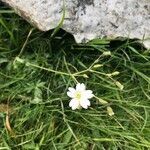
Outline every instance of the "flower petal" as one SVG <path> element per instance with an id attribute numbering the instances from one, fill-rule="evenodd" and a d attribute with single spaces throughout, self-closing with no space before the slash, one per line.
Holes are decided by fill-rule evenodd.
<path id="1" fill-rule="evenodd" d="M 80 104 L 79 105 L 79 101 L 75 99 L 72 99 L 69 104 L 69 105 L 72 109 L 73 110 L 78 109 Z"/>
<path id="2" fill-rule="evenodd" d="M 75 93 L 75 89 L 71 87 L 69 87 L 68 90 L 73 93 L 74 91 Z"/>
<path id="3" fill-rule="evenodd" d="M 67 93 L 68 96 L 72 98 L 76 97 L 75 96 L 75 94 L 76 90 L 74 88 L 70 87 L 68 89 L 69 91 Z"/>
<path id="4" fill-rule="evenodd" d="M 74 93 L 73 92 L 69 92 L 68 90 L 67 94 L 70 98 L 74 98 Z"/>
<path id="5" fill-rule="evenodd" d="M 85 97 L 88 99 L 90 99 L 94 96 L 92 91 L 90 90 L 86 90 L 85 93 Z"/>
<path id="6" fill-rule="evenodd" d="M 76 86 L 76 90 L 79 91 L 84 91 L 86 87 L 85 84 L 81 83 L 82 84 L 78 83 Z"/>
<path id="7" fill-rule="evenodd" d="M 89 105 L 90 107 L 90 101 L 87 99 L 83 99 L 85 100 L 81 100 L 80 103 L 81 106 L 86 109 L 88 108 Z"/>

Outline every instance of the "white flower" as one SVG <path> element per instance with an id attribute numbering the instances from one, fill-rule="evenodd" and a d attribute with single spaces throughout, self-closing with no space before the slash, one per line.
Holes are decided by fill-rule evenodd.
<path id="1" fill-rule="evenodd" d="M 85 84 L 81 83 L 83 84 L 78 83 L 76 86 L 76 88 L 69 87 L 68 90 L 67 95 L 71 98 L 72 98 L 69 104 L 69 106 L 73 109 L 71 110 L 80 109 L 78 108 L 83 107 L 85 109 L 89 108 L 87 107 L 91 105 L 90 104 L 89 98 L 90 99 L 95 95 L 93 95 L 91 90 L 86 90 L 86 88 Z"/>

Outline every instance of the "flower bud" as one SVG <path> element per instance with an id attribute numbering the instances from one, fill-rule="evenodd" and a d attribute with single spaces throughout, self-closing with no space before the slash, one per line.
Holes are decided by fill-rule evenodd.
<path id="1" fill-rule="evenodd" d="M 115 76 L 120 74 L 120 72 L 116 71 L 112 73 L 112 76 Z"/>
<path id="2" fill-rule="evenodd" d="M 110 56 L 111 54 L 111 52 L 110 51 L 107 51 L 103 52 L 103 55 L 106 56 Z"/>
<path id="3" fill-rule="evenodd" d="M 84 79 L 85 78 L 90 78 L 85 74 L 83 74 Z"/>
<path id="4" fill-rule="evenodd" d="M 107 104 L 108 104 L 108 102 L 100 98 L 98 98 L 99 102 L 104 105 Z"/>
<path id="5" fill-rule="evenodd" d="M 92 67 L 94 68 L 99 68 L 103 66 L 102 64 L 97 64 Z"/>
<path id="6" fill-rule="evenodd" d="M 121 72 L 116 71 L 114 72 L 106 75 L 109 77 L 114 76 L 120 75 L 118 74 Z"/>
<path id="7" fill-rule="evenodd" d="M 109 116 L 113 116 L 114 114 L 113 110 L 109 105 L 107 108 L 107 112 Z"/>
<path id="8" fill-rule="evenodd" d="M 116 86 L 119 86 L 117 87 L 121 90 L 123 90 L 124 86 L 119 82 L 117 81 L 115 82 Z"/>

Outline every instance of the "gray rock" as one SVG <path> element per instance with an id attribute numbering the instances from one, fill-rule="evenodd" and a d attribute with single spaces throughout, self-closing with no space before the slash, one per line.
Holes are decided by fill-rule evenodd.
<path id="1" fill-rule="evenodd" d="M 111 38 L 122 37 L 137 38 L 142 40 L 147 48 L 150 48 L 150 0 L 65 0 L 65 17 L 62 28 L 69 32 L 73 34 L 77 42 L 85 42 L 91 40 L 95 38 L 101 38 L 106 37 Z M 44 31 L 54 28 L 59 24 L 62 18 L 63 12 L 63 0 L 1 0 L 8 4 L 12 7 L 23 17 L 41 30 Z"/>

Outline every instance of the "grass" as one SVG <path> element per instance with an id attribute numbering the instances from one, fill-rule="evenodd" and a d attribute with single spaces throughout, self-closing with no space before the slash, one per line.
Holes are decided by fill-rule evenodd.
<path id="1" fill-rule="evenodd" d="M 0 11 L 0 150 L 27 150 L 31 149 L 36 150 L 111 150 L 146 150 L 150 149 L 150 116 L 149 118 L 150 108 L 150 51 L 138 44 L 136 40 L 118 40 L 96 39 L 86 44 L 76 44 L 71 35 L 61 30 L 54 36 L 52 31 L 44 33 L 34 29 L 26 22 L 16 15 L 10 9 L 1 6 Z M 84 83 L 90 88 L 97 97 L 91 100 L 92 106 L 87 110 L 82 109 L 73 111 L 68 107 L 69 99 L 66 94 L 68 87 L 74 87 L 77 82 Z M 108 105 L 112 108 L 115 114 L 114 116 L 109 116 L 107 110 Z M 102 52 L 111 51 L 111 56 L 104 56 Z M 109 75 L 117 71 L 119 75 Z M 120 84 L 125 87 L 121 90 Z M 108 102 L 109 103 L 103 103 L 102 99 Z"/>

